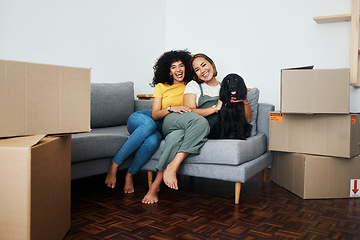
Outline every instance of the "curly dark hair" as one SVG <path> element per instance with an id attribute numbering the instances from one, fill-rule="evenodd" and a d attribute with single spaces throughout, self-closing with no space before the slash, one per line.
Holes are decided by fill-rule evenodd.
<path id="1" fill-rule="evenodd" d="M 171 85 L 172 85 L 174 81 L 172 77 L 170 75 L 170 68 L 173 63 L 178 61 L 182 61 L 182 62 L 185 66 L 185 70 L 184 83 L 186 84 L 192 80 L 192 76 L 190 63 L 191 57 L 190 52 L 186 50 L 172 50 L 164 53 L 159 57 L 153 68 L 154 70 L 154 76 L 151 85 L 154 86 L 159 83 L 165 83 Z"/>
<path id="2" fill-rule="evenodd" d="M 201 57 L 207 60 L 212 66 L 214 70 L 213 76 L 216 77 L 217 75 L 217 70 L 215 64 L 212 59 L 205 54 L 201 53 L 196 53 L 198 54 L 193 55 L 190 61 L 192 76 L 195 81 L 199 83 L 203 83 L 205 81 L 200 80 L 196 74 L 193 68 L 192 69 L 192 64 L 195 59 Z"/>

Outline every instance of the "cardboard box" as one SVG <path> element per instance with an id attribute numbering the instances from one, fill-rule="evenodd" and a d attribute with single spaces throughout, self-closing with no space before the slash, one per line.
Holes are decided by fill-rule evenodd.
<path id="1" fill-rule="evenodd" d="M 358 156 L 350 159 L 344 158 L 325 157 L 321 156 L 292 153 L 274 152 L 274 161 L 271 170 L 271 180 L 276 183 L 304 199 L 344 198 L 350 198 L 352 191 L 350 183 L 352 179 L 360 179 L 360 157 Z"/>
<path id="2" fill-rule="evenodd" d="M 71 135 L 66 135 L 59 137 L 52 136 L 43 138 L 43 134 L 25 137 L 0 139 L 0 161 L 1 165 L 0 172 L 0 239 L 5 239 L 9 240 L 16 239 L 22 240 L 27 239 L 63 239 L 70 227 L 70 206 L 71 200 L 70 196 L 71 176 Z"/>
<path id="3" fill-rule="evenodd" d="M 270 112 L 270 118 L 269 141 L 269 149 L 274 151 L 291 152 L 303 153 L 339 157 L 349 158 L 360 154 L 360 114 L 349 114 L 345 115 L 335 114 L 317 114 L 313 115 L 301 114 L 281 114 L 278 112 Z"/>
<path id="4" fill-rule="evenodd" d="M 21 136 L 25 135 L 44 134 L 72 133 L 77 132 L 86 132 L 90 130 L 90 69 L 41 64 L 0 60 L 0 137 Z"/>
<path id="5" fill-rule="evenodd" d="M 350 98 L 349 69 L 283 69 L 281 72 L 281 113 L 323 113 L 344 114 L 348 114 L 350 110 Z"/>

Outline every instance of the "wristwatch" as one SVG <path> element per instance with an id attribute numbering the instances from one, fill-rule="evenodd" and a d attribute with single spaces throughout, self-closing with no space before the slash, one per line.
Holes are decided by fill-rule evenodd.
<path id="1" fill-rule="evenodd" d="M 170 105 L 167 109 L 169 113 L 172 113 L 173 111 L 172 112 L 171 107 Z"/>

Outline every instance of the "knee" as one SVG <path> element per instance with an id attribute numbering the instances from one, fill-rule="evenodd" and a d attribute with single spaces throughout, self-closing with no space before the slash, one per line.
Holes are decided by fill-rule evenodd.
<path id="1" fill-rule="evenodd" d="M 148 148 L 152 149 L 156 148 L 155 149 L 159 146 L 162 139 L 162 135 L 158 132 L 156 130 L 156 132 L 148 137 L 144 142 L 144 143 Z"/>
<path id="2" fill-rule="evenodd" d="M 204 134 L 205 136 L 209 134 L 210 132 L 210 127 L 209 123 L 206 119 L 202 117 L 202 119 L 198 119 L 195 125 L 196 130 L 199 131 L 199 132 Z"/>
<path id="3" fill-rule="evenodd" d="M 157 128 L 155 121 L 151 118 L 147 117 L 143 122 L 142 127 L 143 125 L 144 129 L 142 129 L 142 131 L 150 133 L 152 133 L 156 131 L 156 126 Z"/>
<path id="4" fill-rule="evenodd" d="M 208 121 L 206 120 L 207 119 L 201 116 L 198 116 L 194 118 L 194 123 L 193 121 L 194 127 L 195 125 L 197 129 L 201 129 L 205 131 L 209 131 L 210 130 L 210 126 Z"/>
<path id="5" fill-rule="evenodd" d="M 205 135 L 208 135 L 210 132 L 210 127 L 209 123 L 205 118 L 205 122 L 203 122 L 200 124 L 201 128 Z"/>
<path id="6" fill-rule="evenodd" d="M 142 132 L 146 135 L 153 133 L 155 130 L 156 132 L 156 124 L 152 118 L 146 115 L 141 113 L 135 112 L 129 118 L 127 122 L 127 127 L 129 132 L 131 133 L 137 129 L 137 128 L 141 127 Z"/>

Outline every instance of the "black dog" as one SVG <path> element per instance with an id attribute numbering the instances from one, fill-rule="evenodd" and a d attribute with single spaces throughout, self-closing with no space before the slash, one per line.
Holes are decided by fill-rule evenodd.
<path id="1" fill-rule="evenodd" d="M 219 113 L 220 114 L 220 118 L 219 122 L 215 125 L 212 131 L 209 136 L 209 138 L 216 139 L 239 139 L 244 140 L 250 136 L 252 126 L 245 120 L 245 114 L 244 103 L 236 100 L 245 100 L 247 97 L 247 88 L 242 77 L 236 74 L 229 74 L 222 80 L 219 98 L 223 103 L 222 107 Z"/>

